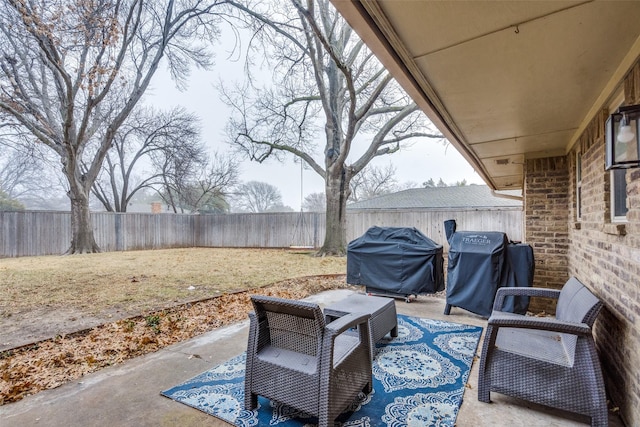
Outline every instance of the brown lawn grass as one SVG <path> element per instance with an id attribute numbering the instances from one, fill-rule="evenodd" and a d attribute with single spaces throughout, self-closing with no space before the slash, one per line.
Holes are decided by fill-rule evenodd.
<path id="1" fill-rule="evenodd" d="M 311 252 L 277 249 L 186 248 L 161 250 L 119 252 L 66 256 L 46 256 L 4 259 L 0 259 L 0 319 L 41 308 L 73 308 L 92 315 L 97 315 L 106 311 L 121 310 L 128 313 L 135 313 L 165 307 L 176 303 L 207 298 L 226 292 L 256 288 L 287 279 L 305 276 L 332 274 L 346 274 L 346 258 L 326 257 L 314 257 Z"/>

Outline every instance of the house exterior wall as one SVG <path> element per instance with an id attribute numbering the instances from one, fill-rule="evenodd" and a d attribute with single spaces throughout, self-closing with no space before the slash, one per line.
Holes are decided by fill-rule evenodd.
<path id="1" fill-rule="evenodd" d="M 566 157 L 528 160 L 525 169 L 525 240 L 533 246 L 536 259 L 536 286 L 560 287 L 569 276 L 575 276 L 603 300 L 605 305 L 594 327 L 595 335 L 608 394 L 627 425 L 640 425 L 640 317 L 640 169 L 630 169 L 626 171 L 628 213 L 624 222 L 611 221 L 610 197 L 611 181 L 610 172 L 604 170 L 605 156 L 604 128 L 609 112 L 603 109 L 591 122 L 577 143 Z M 636 64 L 624 80 L 625 105 L 640 103 L 640 62 Z M 577 154 L 581 155 L 581 217 L 577 219 Z M 542 302 L 538 308 L 551 309 Z"/>
<path id="2" fill-rule="evenodd" d="M 569 241 L 567 220 L 569 175 L 567 157 L 556 157 L 530 160 L 525 164 L 524 197 L 525 221 L 525 241 L 533 247 L 535 260 L 534 286 L 558 289 L 565 283 L 568 278 L 567 270 L 568 266 L 567 250 Z M 543 299 L 532 299 L 530 306 L 531 311 L 539 311 L 554 312 L 556 302 Z"/>

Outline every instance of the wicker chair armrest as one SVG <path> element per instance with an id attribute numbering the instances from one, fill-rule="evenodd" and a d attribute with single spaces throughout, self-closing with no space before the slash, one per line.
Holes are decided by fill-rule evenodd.
<path id="1" fill-rule="evenodd" d="M 494 301 L 493 310 L 496 311 L 502 311 L 504 300 L 507 296 L 526 296 L 531 297 L 558 298 L 560 294 L 560 290 L 546 288 L 524 287 L 502 287 L 497 290 Z"/>
<path id="2" fill-rule="evenodd" d="M 590 336 L 592 332 L 590 326 L 584 323 L 577 323 L 569 322 L 547 317 L 539 317 L 515 315 L 511 313 L 498 312 L 494 311 L 488 321 L 488 325 L 496 327 L 522 328 L 529 329 L 536 329 L 561 333 L 565 333 L 582 336 Z"/>
<path id="3" fill-rule="evenodd" d="M 362 324 L 367 324 L 371 315 L 366 313 L 351 313 L 337 319 L 326 325 L 327 332 L 331 335 L 336 336 L 342 333 L 351 328 L 354 328 Z"/>
<path id="4" fill-rule="evenodd" d="M 249 322 L 249 335 L 248 340 L 247 349 L 249 353 L 253 352 L 257 352 L 261 349 L 262 345 L 266 344 L 266 340 L 260 340 L 261 336 L 264 335 L 264 325 L 261 325 L 257 315 L 254 311 L 248 312 Z"/>

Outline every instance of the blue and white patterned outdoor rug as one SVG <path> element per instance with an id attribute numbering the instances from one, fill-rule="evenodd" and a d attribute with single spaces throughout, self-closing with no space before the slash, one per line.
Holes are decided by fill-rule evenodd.
<path id="1" fill-rule="evenodd" d="M 454 426 L 479 339 L 482 331 L 480 327 L 435 320 L 398 315 L 399 336 L 391 340 L 383 340 L 378 343 L 379 350 L 373 364 L 373 392 L 355 402 L 349 412 L 341 415 L 340 419 L 345 427 Z M 243 410 L 245 355 L 244 353 L 182 384 L 160 393 L 165 396 L 242 427 L 257 426 L 298 427 L 315 425 L 317 420 L 284 405 L 275 404 L 262 397 L 258 398 L 258 409 L 251 411 Z"/>

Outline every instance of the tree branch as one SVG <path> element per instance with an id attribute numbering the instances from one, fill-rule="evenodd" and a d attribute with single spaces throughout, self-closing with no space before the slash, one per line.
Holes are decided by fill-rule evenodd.
<path id="1" fill-rule="evenodd" d="M 322 177 L 325 178 L 326 171 L 307 153 L 292 146 L 261 140 L 256 140 L 247 134 L 238 134 L 238 139 L 242 138 L 247 139 L 251 143 L 259 146 L 268 147 L 268 152 L 258 157 L 252 156 L 251 159 L 261 163 L 268 158 L 271 153 L 275 150 L 288 152 L 300 158 L 309 164 L 312 169 Z"/>

